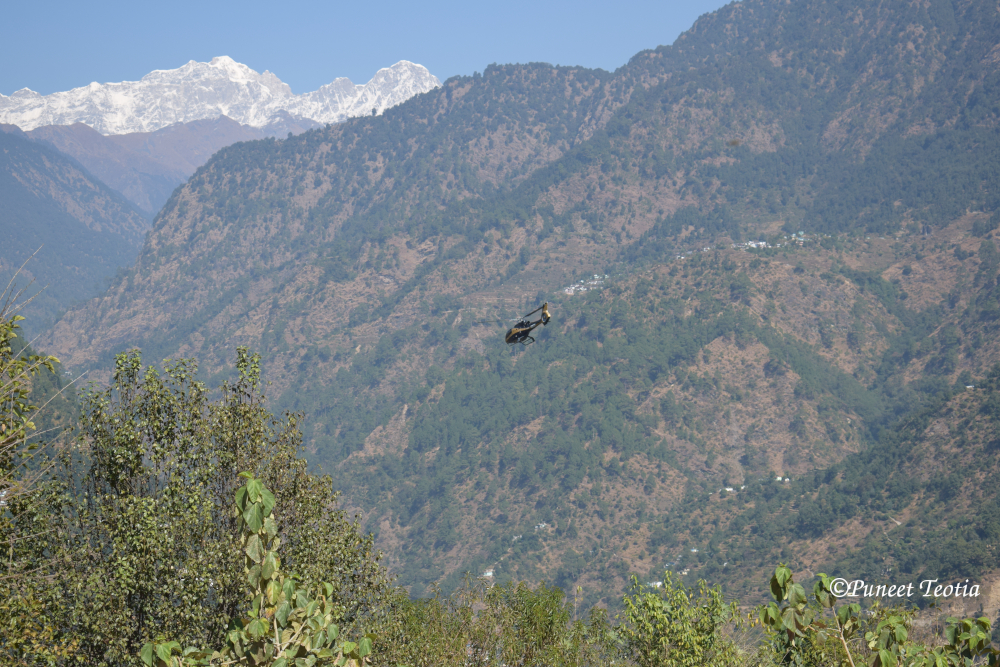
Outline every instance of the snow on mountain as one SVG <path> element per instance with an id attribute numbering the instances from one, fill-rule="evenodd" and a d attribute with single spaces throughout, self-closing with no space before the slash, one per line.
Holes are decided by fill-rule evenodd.
<path id="1" fill-rule="evenodd" d="M 370 114 L 373 107 L 380 113 L 414 96 L 440 86 L 440 81 L 422 66 L 406 61 L 401 61 L 391 67 L 380 69 L 366 85 L 353 85 L 348 78 L 339 78 L 313 92 L 296 97 L 294 103 L 284 108 L 290 113 L 322 122 L 338 122 L 347 118 Z"/>
<path id="2" fill-rule="evenodd" d="M 244 125 L 263 127 L 280 118 L 306 118 L 322 123 L 334 123 L 353 117 L 370 114 L 373 108 L 379 113 L 416 95 L 442 85 L 440 81 L 421 65 L 404 61 L 380 70 L 366 85 L 356 85 L 346 78 L 339 78 L 313 92 L 297 95 L 275 75 L 267 71 L 262 74 L 223 55 L 207 63 L 191 61 L 177 69 L 152 71 L 139 81 L 101 84 L 95 82 L 83 87 L 44 96 L 28 89 L 19 90 L 8 97 L 0 94 L 0 122 L 16 125 L 26 131 L 48 125 L 68 125 L 81 122 L 106 135 L 154 131 L 173 124 L 226 116 Z"/>

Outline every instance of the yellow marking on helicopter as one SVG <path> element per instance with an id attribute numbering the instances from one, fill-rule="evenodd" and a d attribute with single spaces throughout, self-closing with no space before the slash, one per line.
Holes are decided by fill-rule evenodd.
<path id="1" fill-rule="evenodd" d="M 510 345 L 519 343 L 523 345 L 529 345 L 535 342 L 535 338 L 530 335 L 532 331 L 540 325 L 543 326 L 547 325 L 551 318 L 548 308 L 547 301 L 542 306 L 529 313 L 522 318 L 511 328 L 507 332 L 505 336 L 505 342 Z M 541 313 L 537 320 L 531 321 L 530 317 L 541 310 Z"/>

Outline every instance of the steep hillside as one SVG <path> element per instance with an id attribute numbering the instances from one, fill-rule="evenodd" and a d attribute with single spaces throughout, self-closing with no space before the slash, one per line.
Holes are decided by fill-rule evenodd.
<path id="1" fill-rule="evenodd" d="M 272 281 L 308 281 L 321 303 L 338 291 L 345 295 L 324 308 L 326 315 L 363 323 L 377 292 L 392 282 L 388 297 L 401 304 L 419 284 L 424 288 L 440 278 L 441 264 L 469 254 L 474 239 L 454 237 L 466 227 L 454 219 L 475 205 L 474 216 L 489 203 L 494 224 L 500 225 L 502 213 L 493 205 L 514 197 L 510 188 L 566 151 L 588 123 L 585 101 L 569 108 L 570 95 L 594 96 L 602 90 L 602 74 L 557 71 L 542 65 L 496 72 L 496 85 L 483 85 L 481 79 L 452 82 L 443 94 L 428 93 L 379 117 L 350 122 L 285 140 L 244 143 L 224 149 L 172 198 L 159 216 L 134 274 L 125 280 L 154 288 L 148 294 L 160 307 L 142 297 L 115 315 L 122 335 L 137 340 L 141 330 L 165 334 L 162 346 L 176 348 L 188 334 L 164 322 L 182 319 L 201 326 L 218 316 L 219 324 L 243 321 L 276 286 Z M 480 230 L 474 254 L 493 255 L 494 272 L 504 276 L 513 258 L 528 257 L 531 249 L 519 252 L 526 236 L 524 228 L 502 221 L 508 237 L 517 229 L 516 247 L 494 254 Z M 82 339 L 58 345 L 79 364 L 120 346 L 121 338 L 96 347 Z M 55 336 L 83 331 L 66 319 Z M 198 283 L 210 288 L 193 302 L 189 286 Z M 492 103 L 497 117 L 482 117 L 475 109 Z M 136 294 L 121 283 L 108 298 Z M 358 264 L 367 252 L 371 255 L 372 269 Z M 397 304 L 386 302 L 380 312 L 391 313 Z M 494 230 L 492 243 L 508 243 Z M 233 301 L 233 296 L 245 292 L 248 300 Z M 72 317 L 89 318 L 93 313 L 81 311 Z M 514 201 L 511 205 L 531 208 L 531 203 Z M 262 280 L 271 286 L 261 291 L 256 285 Z M 534 183 L 523 185 L 529 197 Z M 427 263 L 427 255 L 441 255 Z"/>
<path id="2" fill-rule="evenodd" d="M 223 117 L 212 121 L 194 121 L 165 128 L 155 132 L 105 136 L 82 123 L 66 126 L 43 126 L 27 133 L 31 138 L 47 143 L 75 159 L 105 183 L 122 194 L 151 217 L 161 208 L 176 187 L 180 185 L 218 149 L 236 142 L 263 138 L 262 132 Z"/>
<path id="3" fill-rule="evenodd" d="M 18 282 L 23 285 L 33 278 L 35 282 L 29 292 L 44 288 L 27 307 L 29 331 L 45 330 L 67 307 L 95 296 L 106 287 L 106 279 L 115 275 L 117 269 L 133 264 L 149 223 L 132 205 L 65 155 L 32 141 L 17 129 L 7 126 L 7 131 L 0 131 L 0 238 L 0 274 L 6 282 L 36 250 L 42 250 L 22 271 Z"/>
<path id="4" fill-rule="evenodd" d="M 1000 360 L 995 341 L 997 189 L 996 9 L 972 3 L 745 1 L 704 17 L 672 46 L 640 53 L 615 73 L 533 64 L 488 67 L 480 76 L 456 78 L 377 117 L 358 119 L 282 141 L 247 142 L 222 150 L 173 195 L 158 217 L 136 264 L 101 297 L 65 315 L 40 344 L 74 367 L 106 373 L 115 351 L 137 344 L 151 361 L 174 355 L 198 356 L 213 383 L 226 375 L 235 345 L 247 344 L 264 352 L 275 405 L 305 411 L 309 456 L 328 471 L 377 533 L 402 581 L 419 594 L 431 581 L 455 582 L 466 570 L 585 586 L 591 603 L 620 589 L 627 571 L 651 572 L 697 549 L 698 572 L 739 584 L 786 555 L 792 482 L 759 486 L 776 475 L 811 479 L 816 494 L 836 479 L 841 462 L 873 454 L 908 415 L 933 409 Z M 511 318 L 548 299 L 557 315 L 531 348 L 507 349 L 500 338 Z M 728 486 L 752 500 L 738 513 L 717 491 Z M 823 519 L 818 540 L 855 515 L 833 514 Z"/>
<path id="5" fill-rule="evenodd" d="M 997 266 L 994 242 L 969 235 L 970 219 L 943 230 L 945 238 L 964 238 L 960 246 L 922 237 L 858 240 L 814 237 L 776 251 L 707 250 L 611 283 L 606 289 L 557 301 L 558 324 L 550 324 L 536 346 L 510 356 L 498 339 L 457 314 L 397 337 L 396 344 L 340 353 L 351 363 L 324 391 L 288 392 L 318 425 L 316 458 L 335 468 L 408 582 L 428 581 L 441 571 L 492 570 L 500 577 L 553 579 L 563 586 L 584 585 L 593 601 L 623 585 L 629 571 L 655 576 L 665 566 L 729 583 L 733 592 L 758 586 L 769 565 L 791 556 L 814 571 L 861 538 L 852 531 L 823 539 L 825 532 L 881 506 L 901 502 L 893 485 L 877 496 L 871 492 L 816 518 L 802 537 L 801 484 L 813 484 L 816 493 L 845 470 L 861 478 L 874 466 L 889 477 L 899 473 L 886 457 L 899 421 L 946 401 L 953 388 L 978 383 L 998 357 L 992 338 Z M 396 402 L 385 401 L 380 426 L 352 429 L 351 408 L 330 400 L 352 385 L 391 385 L 392 371 L 382 374 L 387 359 L 411 365 L 424 354 L 432 365 L 412 384 L 395 389 Z M 908 307 L 928 284 L 911 269 L 919 252 L 925 263 L 940 268 L 947 293 L 917 309 Z M 977 278 L 949 285 L 947 277 L 971 270 Z M 965 576 L 983 575 L 997 565 L 982 561 Z M 793 479 L 791 488 L 773 481 L 776 474 Z M 783 504 L 761 504 L 777 491 Z M 817 543 L 806 551 L 796 535 Z M 477 351 L 472 345 L 477 333 L 485 338 Z"/>
<path id="6" fill-rule="evenodd" d="M 888 429 L 866 450 L 850 456 L 839 464 L 809 472 L 784 484 L 765 477 L 734 494 L 692 495 L 666 525 L 665 532 L 678 540 L 678 546 L 700 545 L 698 554 L 682 560 L 690 578 L 731 579 L 732 589 L 766 598 L 760 577 L 746 577 L 747 573 L 764 570 L 778 558 L 809 574 L 822 571 L 871 582 L 938 580 L 944 584 L 970 580 L 984 590 L 982 597 L 945 601 L 944 608 L 963 602 L 966 612 L 996 618 L 1000 611 L 998 538 L 1000 534 L 1000 501 L 998 497 L 997 396 L 1000 366 L 996 366 L 983 377 L 969 377 L 940 393 L 923 409 L 913 412 Z M 932 601 L 919 593 L 910 600 L 922 607 Z"/>
<path id="7" fill-rule="evenodd" d="M 26 133 L 29 137 L 48 144 L 74 158 L 105 183 L 122 194 L 137 207 L 152 217 L 166 202 L 174 189 L 185 181 L 219 149 L 235 143 L 272 137 L 285 138 L 289 133 L 298 134 L 320 125 L 314 121 L 293 118 L 285 114 L 263 128 L 242 125 L 224 116 L 210 120 L 198 120 L 176 124 L 151 132 L 140 132 L 106 136 L 81 123 L 65 126 L 42 126 Z"/>

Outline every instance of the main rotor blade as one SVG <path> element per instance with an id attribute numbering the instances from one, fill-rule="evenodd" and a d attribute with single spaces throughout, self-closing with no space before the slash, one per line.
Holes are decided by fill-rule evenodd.
<path id="1" fill-rule="evenodd" d="M 545 305 L 543 305 L 530 312 L 526 315 L 525 314 L 524 319 L 526 319 L 535 313 L 543 309 Z"/>

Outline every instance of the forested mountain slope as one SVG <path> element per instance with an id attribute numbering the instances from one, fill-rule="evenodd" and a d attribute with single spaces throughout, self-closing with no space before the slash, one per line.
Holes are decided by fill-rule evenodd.
<path id="1" fill-rule="evenodd" d="M 114 352 L 135 344 L 151 359 L 195 355 L 216 382 L 239 343 L 263 351 L 275 405 L 305 411 L 309 456 L 328 471 L 377 533 L 401 579 L 419 594 L 428 583 L 493 566 L 498 576 L 584 584 L 591 602 L 617 590 L 628 570 L 654 571 L 693 549 L 711 577 L 755 581 L 789 543 L 778 503 L 765 539 L 743 535 L 765 506 L 753 499 L 741 513 L 716 505 L 719 487 L 749 488 L 780 473 L 793 479 L 872 453 L 914 411 L 932 410 L 1000 359 L 995 340 L 997 252 L 991 236 L 997 225 L 997 10 L 974 2 L 780 2 L 747 0 L 704 17 L 672 46 L 641 53 L 614 73 L 540 64 L 491 66 L 481 74 L 454 79 L 375 118 L 358 119 L 282 141 L 247 142 L 222 150 L 175 193 L 158 216 L 136 265 L 100 298 L 67 314 L 40 344 L 72 366 L 106 373 Z M 547 298 L 556 318 L 529 349 L 506 349 L 500 337 L 509 319 Z M 561 296 L 561 287 L 597 273 L 606 289 Z M 831 527 L 869 510 L 823 515 Z M 767 247 L 747 250 L 746 240 L 765 240 Z"/>
<path id="2" fill-rule="evenodd" d="M 24 311 L 31 316 L 26 323 L 30 331 L 37 332 L 46 328 L 68 307 L 97 295 L 107 287 L 106 279 L 114 276 L 119 267 L 131 265 L 137 255 L 149 223 L 135 207 L 88 172 L 73 159 L 31 140 L 17 129 L 8 126 L 8 131 L 0 131 L 0 239 L 0 272 L 5 284 L 32 254 L 41 248 L 36 258 L 27 264 L 17 280 L 22 286 L 35 279 L 28 293 L 40 292 Z"/>

